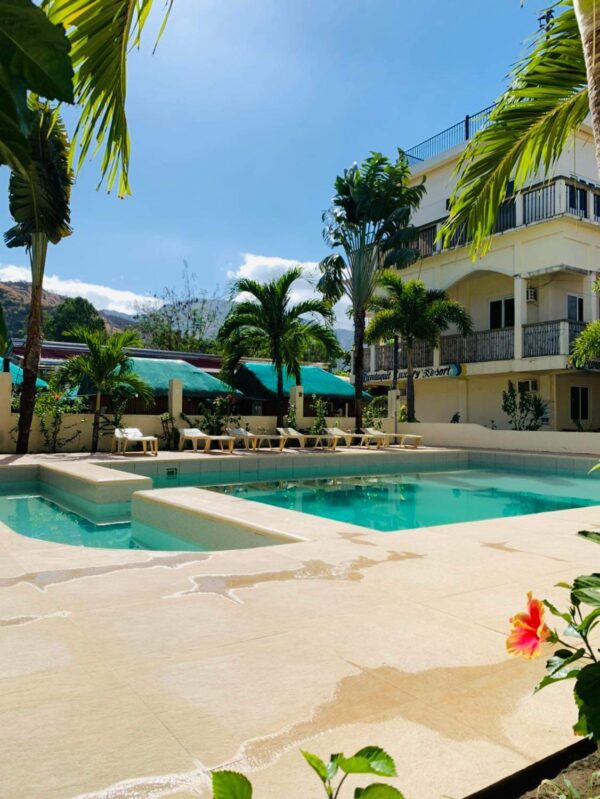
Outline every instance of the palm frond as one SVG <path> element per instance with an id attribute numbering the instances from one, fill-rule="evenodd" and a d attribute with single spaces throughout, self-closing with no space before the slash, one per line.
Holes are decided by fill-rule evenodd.
<path id="1" fill-rule="evenodd" d="M 593 321 L 587 325 L 573 343 L 572 347 L 571 362 L 578 368 L 583 368 L 591 361 L 600 359 L 600 321 Z"/>
<path id="2" fill-rule="evenodd" d="M 139 47 L 141 35 L 153 5 L 153 0 L 45 0 L 44 7 L 51 21 L 65 27 L 71 43 L 71 55 L 75 73 L 75 100 L 82 107 L 72 143 L 73 161 L 79 169 L 88 156 L 103 148 L 100 185 L 105 184 L 109 192 L 117 181 L 119 197 L 131 194 L 129 178 L 130 145 L 126 111 L 127 57 L 132 47 Z M 165 21 L 173 2 L 169 0 L 166 10 Z M 75 157 L 76 147 L 80 152 Z"/>
<path id="3" fill-rule="evenodd" d="M 583 122 L 589 111 L 587 80 L 584 56 L 572 0 L 565 0 L 557 5 L 563 9 L 549 28 L 540 32 L 530 51 L 517 65 L 513 73 L 511 85 L 500 98 L 490 117 L 489 124 L 478 132 L 466 147 L 457 167 L 459 178 L 450 202 L 450 215 L 440 235 L 445 244 L 449 245 L 454 235 L 464 231 L 473 255 L 483 254 L 489 246 L 499 208 L 507 195 L 509 181 L 514 180 L 515 189 L 521 189 L 529 177 L 540 173 L 547 174 L 566 146 L 570 136 Z"/>

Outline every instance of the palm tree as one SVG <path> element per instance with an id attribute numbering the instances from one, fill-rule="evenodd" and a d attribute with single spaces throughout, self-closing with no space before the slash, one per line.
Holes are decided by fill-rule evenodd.
<path id="1" fill-rule="evenodd" d="M 349 299 L 354 326 L 355 425 L 358 431 L 362 426 L 362 403 L 364 383 L 364 342 L 366 311 L 375 291 L 382 268 L 386 266 L 406 267 L 417 259 L 418 252 L 413 245 L 416 233 L 410 222 L 412 212 L 417 209 L 425 190 L 424 185 L 409 186 L 410 170 L 404 153 L 398 149 L 398 157 L 394 163 L 380 153 L 373 153 L 360 166 L 355 165 L 336 178 L 334 195 L 330 209 L 323 215 L 325 240 L 331 248 L 343 250 L 344 255 L 337 253 L 327 256 L 319 265 L 322 275 L 317 287 L 328 301 L 337 303 L 344 295 Z"/>
<path id="2" fill-rule="evenodd" d="M 440 335 L 451 325 L 455 325 L 463 336 L 472 331 L 471 317 L 461 304 L 448 298 L 443 290 L 428 290 L 423 282 L 419 280 L 403 281 L 396 271 L 385 270 L 380 277 L 380 287 L 386 291 L 385 296 L 374 297 L 370 303 L 370 308 L 376 311 L 366 330 L 366 338 L 370 343 L 398 336 L 406 352 L 407 362 L 407 417 L 409 422 L 415 421 L 414 372 L 414 347 L 417 340 L 427 341 L 432 347 L 438 347 Z"/>
<path id="3" fill-rule="evenodd" d="M 84 327 L 77 327 L 72 332 L 74 337 L 86 345 L 89 352 L 77 355 L 67 360 L 60 370 L 60 382 L 65 385 L 79 385 L 83 381 L 93 389 L 95 396 L 91 451 L 96 453 L 98 445 L 102 395 L 109 396 L 127 391 L 140 397 L 145 403 L 149 403 L 153 396 L 151 389 L 133 370 L 127 348 L 140 346 L 141 342 L 137 333 L 133 329 L 109 334 L 105 331 L 92 330 Z"/>
<path id="4" fill-rule="evenodd" d="M 276 371 L 277 379 L 277 425 L 282 426 L 285 411 L 283 374 L 284 368 L 300 385 L 301 379 L 300 362 L 304 352 L 310 347 L 319 346 L 331 357 L 341 350 L 331 324 L 333 316 L 330 304 L 318 299 L 307 299 L 292 305 L 291 290 L 294 283 L 302 277 L 301 267 L 295 267 L 288 270 L 281 276 L 265 283 L 245 278 L 235 281 L 231 291 L 232 297 L 243 296 L 232 307 L 219 331 L 218 338 L 222 343 L 224 355 L 223 372 L 230 376 L 242 357 L 251 354 L 270 358 Z"/>
<path id="5" fill-rule="evenodd" d="M 12 341 L 6 322 L 2 306 L 0 304 L 0 358 L 2 358 L 2 372 L 10 372 L 9 355 L 12 348 Z"/>
<path id="6" fill-rule="evenodd" d="M 35 120 L 29 135 L 30 160 L 25 174 L 19 170 L 11 173 L 9 184 L 9 209 L 16 223 L 4 236 L 7 247 L 25 247 L 29 254 L 32 277 L 30 302 L 24 358 L 16 453 L 26 453 L 34 410 L 36 382 L 42 342 L 42 287 L 48 244 L 56 244 L 71 233 L 69 204 L 72 181 L 72 174 L 68 166 L 68 142 L 63 124 L 55 109 L 44 103 L 35 102 L 30 105 Z"/>
<path id="7" fill-rule="evenodd" d="M 466 233 L 473 255 L 484 253 L 489 246 L 499 208 L 507 194 L 509 181 L 514 180 L 515 190 L 521 189 L 530 176 L 548 173 L 566 146 L 570 137 L 591 111 L 598 166 L 600 171 L 600 60 L 596 55 L 600 50 L 600 0 L 564 0 L 560 5 L 563 9 L 538 35 L 530 50 L 513 71 L 511 84 L 497 102 L 487 126 L 480 130 L 467 145 L 457 168 L 459 178 L 450 203 L 450 215 L 441 235 L 447 244 L 456 233 Z"/>

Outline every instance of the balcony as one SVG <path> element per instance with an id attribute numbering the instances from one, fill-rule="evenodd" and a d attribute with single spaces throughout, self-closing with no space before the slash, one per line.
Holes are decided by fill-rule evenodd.
<path id="1" fill-rule="evenodd" d="M 442 336 L 440 340 L 439 353 L 439 364 L 444 365 L 455 363 L 467 364 L 510 360 L 514 359 L 514 327 L 475 332 L 467 336 L 455 335 Z M 560 355 L 565 356 L 569 355 L 572 343 L 585 327 L 587 323 L 564 320 L 550 321 L 524 325 L 522 329 L 522 358 L 529 358 Z M 375 347 L 374 372 L 391 372 L 393 365 L 393 345 L 388 344 Z M 430 367 L 434 365 L 434 352 L 427 342 L 419 341 L 415 345 L 414 364 L 416 368 Z M 399 354 L 399 370 L 406 369 L 406 354 L 401 348 Z M 365 351 L 365 364 L 370 364 L 369 352 Z"/>
<path id="2" fill-rule="evenodd" d="M 473 363 L 513 359 L 514 355 L 514 328 L 502 328 L 501 329 L 482 331 L 465 336 L 458 335 L 442 336 L 440 343 L 440 362 L 444 364 L 451 363 Z"/>
<path id="3" fill-rule="evenodd" d="M 472 115 L 467 115 L 464 119 L 406 151 L 408 161 L 411 166 L 417 166 L 426 161 L 469 140 L 481 129 L 487 126 L 494 104 Z"/>

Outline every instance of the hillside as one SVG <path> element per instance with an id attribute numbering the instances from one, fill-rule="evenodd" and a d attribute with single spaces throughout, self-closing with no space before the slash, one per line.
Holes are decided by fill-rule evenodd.
<path id="1" fill-rule="evenodd" d="M 11 282 L 9 283 L 0 283 L 0 300 L 9 330 L 12 336 L 17 338 L 24 337 L 27 319 L 30 297 L 30 284 L 26 282 Z M 125 314 L 99 311 L 100 316 L 104 318 L 110 330 L 121 330 L 132 324 L 133 318 Z M 42 297 L 44 313 L 50 315 L 65 297 L 58 294 L 44 290 Z"/>

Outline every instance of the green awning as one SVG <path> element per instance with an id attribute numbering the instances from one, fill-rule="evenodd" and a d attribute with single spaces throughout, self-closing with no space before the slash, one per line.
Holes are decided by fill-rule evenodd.
<path id="1" fill-rule="evenodd" d="M 9 368 L 13 385 L 18 386 L 22 384 L 23 380 L 23 369 L 10 361 Z M 48 383 L 40 378 L 36 378 L 36 388 L 47 388 Z"/>
<path id="2" fill-rule="evenodd" d="M 277 390 L 277 380 L 276 371 L 272 363 L 246 362 L 236 372 L 233 385 L 242 392 L 248 399 L 263 401 L 275 398 Z M 301 366 L 301 382 L 306 398 L 313 396 L 350 400 L 354 400 L 354 386 L 347 381 L 317 366 Z M 288 397 L 291 388 L 295 383 L 295 379 L 284 370 L 284 394 Z M 364 391 L 363 396 L 368 399 L 368 394 Z"/>
<path id="3" fill-rule="evenodd" d="M 182 380 L 184 395 L 207 399 L 228 395 L 236 392 L 229 385 L 203 370 L 181 360 L 152 358 L 131 358 L 133 370 L 149 385 L 156 396 L 167 395 L 171 378 Z"/>

